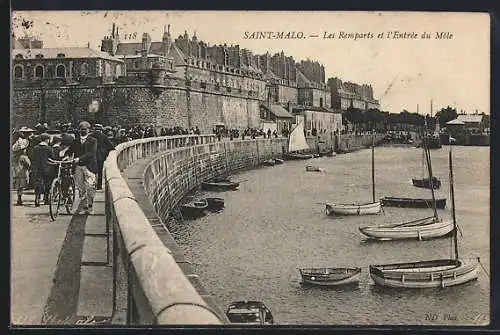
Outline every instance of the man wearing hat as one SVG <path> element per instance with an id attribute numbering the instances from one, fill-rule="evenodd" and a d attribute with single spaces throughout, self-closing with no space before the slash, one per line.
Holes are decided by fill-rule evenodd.
<path id="1" fill-rule="evenodd" d="M 29 170 L 31 163 L 26 153 L 26 149 L 28 146 L 28 140 L 21 137 L 13 144 L 12 149 L 12 163 L 13 189 L 17 189 L 17 206 L 23 206 L 22 197 L 23 191 L 26 187 L 28 183 L 29 177 Z"/>
<path id="2" fill-rule="evenodd" d="M 68 150 L 67 155 L 74 154 L 76 166 L 75 171 L 75 185 L 79 192 L 79 205 L 74 214 L 79 214 L 83 211 L 87 214 L 93 214 L 93 201 L 95 193 L 95 189 L 97 166 L 97 140 L 93 137 L 89 135 L 91 126 L 88 122 L 84 121 L 79 123 L 79 134 L 71 146 Z"/>
<path id="3" fill-rule="evenodd" d="M 35 184 L 34 182 L 35 190 L 35 207 L 40 207 L 40 200 L 42 193 L 44 196 L 44 204 L 49 204 L 49 196 L 50 188 L 53 177 L 53 167 L 48 162 L 48 158 L 54 158 L 53 153 L 53 149 L 49 145 L 50 137 L 47 133 L 43 133 L 39 136 L 40 142 L 33 148 L 33 160 L 32 160 L 34 172 Z"/>
<path id="4" fill-rule="evenodd" d="M 102 183 L 103 165 L 110 151 L 115 149 L 114 145 L 113 145 L 109 139 L 103 132 L 103 126 L 100 124 L 95 124 L 93 133 L 91 133 L 91 136 L 95 137 L 97 141 L 97 164 L 98 168 L 97 175 L 97 182 L 96 189 L 101 191 L 102 187 Z"/>

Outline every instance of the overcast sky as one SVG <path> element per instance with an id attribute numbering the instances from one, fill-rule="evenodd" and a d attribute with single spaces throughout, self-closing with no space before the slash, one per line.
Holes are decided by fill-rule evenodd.
<path id="1" fill-rule="evenodd" d="M 488 14 L 478 13 L 415 13 L 349 12 L 237 12 L 137 11 L 38 12 L 16 12 L 12 14 L 14 32 L 19 36 L 25 34 L 18 19 L 31 19 L 35 25 L 28 30 L 43 39 L 45 47 L 86 46 L 88 42 L 92 48 L 98 48 L 104 35 L 110 35 L 113 21 L 119 26 L 120 36 L 136 33 L 136 41 L 140 41 L 143 33 L 148 31 L 153 41 L 161 39 L 165 25 L 170 24 L 173 38 L 187 31 L 190 37 L 195 30 L 198 38 L 210 44 L 237 44 L 256 53 L 283 52 L 297 61 L 308 59 L 317 60 L 325 66 L 326 77 L 338 77 L 345 81 L 372 84 L 375 98 L 380 99 L 382 109 L 397 113 L 404 109 L 415 113 L 419 103 L 419 113 L 429 113 L 432 98 L 434 112 L 448 105 L 470 113 L 476 110 L 489 114 L 490 82 L 490 23 Z M 251 33 L 256 31 L 266 31 L 303 32 L 305 39 L 244 39 L 245 32 Z M 418 39 L 387 38 L 387 32 L 416 32 Z M 373 38 L 349 39 L 339 39 L 340 32 L 361 34 L 372 33 Z M 436 32 L 450 32 L 453 36 L 448 39 L 435 39 Z M 323 39 L 325 32 L 336 34 L 334 39 Z M 430 39 L 419 38 L 424 31 L 431 35 Z M 377 38 L 379 33 L 384 33 L 384 38 Z"/>

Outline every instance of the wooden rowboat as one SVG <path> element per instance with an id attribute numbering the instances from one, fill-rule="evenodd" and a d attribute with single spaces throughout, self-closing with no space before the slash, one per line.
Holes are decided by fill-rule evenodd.
<path id="1" fill-rule="evenodd" d="M 326 215 L 334 215 L 332 214 L 341 215 L 363 215 L 376 214 L 380 213 L 381 209 L 381 202 L 369 202 L 371 203 L 351 204 L 342 204 L 326 203 Z"/>
<path id="2" fill-rule="evenodd" d="M 201 186 L 203 190 L 223 191 L 234 190 L 238 188 L 240 184 L 239 182 L 233 182 L 228 179 L 218 179 L 216 180 L 212 180 L 204 182 L 202 182 Z"/>
<path id="3" fill-rule="evenodd" d="M 412 208 L 433 208 L 433 200 L 429 198 L 426 199 L 422 198 L 415 198 L 393 197 L 384 197 L 380 199 L 383 206 L 399 207 Z M 446 207 L 446 198 L 437 198 L 435 200 L 436 208 L 443 209 Z"/>
<path id="4" fill-rule="evenodd" d="M 429 178 L 418 179 L 416 178 L 412 178 L 412 183 L 415 187 L 431 189 L 431 183 L 429 179 Z M 432 187 L 435 189 L 439 189 L 441 186 L 441 182 L 438 178 L 434 177 L 433 176 L 432 183 Z"/>
<path id="5" fill-rule="evenodd" d="M 307 165 L 306 167 L 306 171 L 313 172 L 320 172 L 322 171 L 320 167 L 311 165 Z"/>
<path id="6" fill-rule="evenodd" d="M 212 197 L 208 197 L 206 198 L 208 205 L 207 210 L 215 212 L 220 211 L 224 208 L 225 204 L 224 199 L 222 198 Z"/>
<path id="7" fill-rule="evenodd" d="M 206 199 L 202 198 L 194 199 L 193 197 L 193 199 L 185 203 L 180 206 L 180 210 L 183 217 L 184 218 L 189 219 L 193 219 L 199 217 L 203 215 L 205 210 L 208 208 L 208 202 Z"/>
<path id="8" fill-rule="evenodd" d="M 270 310 L 266 307 L 264 303 L 260 301 L 235 301 L 230 304 L 227 309 L 225 313 L 231 324 L 264 325 L 269 325 L 274 324 L 274 319 L 272 314 Z"/>
<path id="9" fill-rule="evenodd" d="M 305 284 L 321 286 L 335 286 L 353 284 L 358 283 L 361 272 L 361 268 L 346 268 L 324 267 L 318 268 L 298 268 L 302 280 L 302 284 Z"/>

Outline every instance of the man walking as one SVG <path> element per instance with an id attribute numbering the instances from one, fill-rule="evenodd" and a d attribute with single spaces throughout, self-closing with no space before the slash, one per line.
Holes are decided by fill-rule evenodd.
<path id="1" fill-rule="evenodd" d="M 53 167 L 49 164 L 48 159 L 53 157 L 53 150 L 49 145 L 50 135 L 43 133 L 39 136 L 40 142 L 33 148 L 33 159 L 32 164 L 34 171 L 35 183 L 34 181 L 35 193 L 35 207 L 40 207 L 40 200 L 42 193 L 44 196 L 44 204 L 49 205 L 49 196 L 50 188 L 53 177 Z"/>
<path id="2" fill-rule="evenodd" d="M 76 166 L 75 171 L 75 185 L 79 193 L 79 204 L 74 214 L 79 214 L 83 211 L 87 214 L 93 214 L 93 201 L 95 193 L 95 189 L 97 166 L 97 140 L 89 134 L 91 126 L 88 122 L 84 121 L 79 124 L 79 135 L 68 150 L 69 155 L 74 154 Z"/>
<path id="3" fill-rule="evenodd" d="M 102 183 L 103 165 L 110 151 L 114 150 L 114 146 L 109 139 L 103 132 L 103 126 L 100 124 L 94 124 L 94 132 L 90 135 L 97 139 L 97 152 L 96 156 L 97 160 L 97 181 L 96 190 L 102 190 Z"/>

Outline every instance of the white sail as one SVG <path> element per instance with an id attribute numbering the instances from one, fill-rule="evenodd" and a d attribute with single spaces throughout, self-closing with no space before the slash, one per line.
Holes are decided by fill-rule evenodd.
<path id="1" fill-rule="evenodd" d="M 310 149 L 309 145 L 307 143 L 306 139 L 304 135 L 304 121 L 300 120 L 290 134 L 289 139 L 289 146 L 288 151 L 291 152 Z"/>

